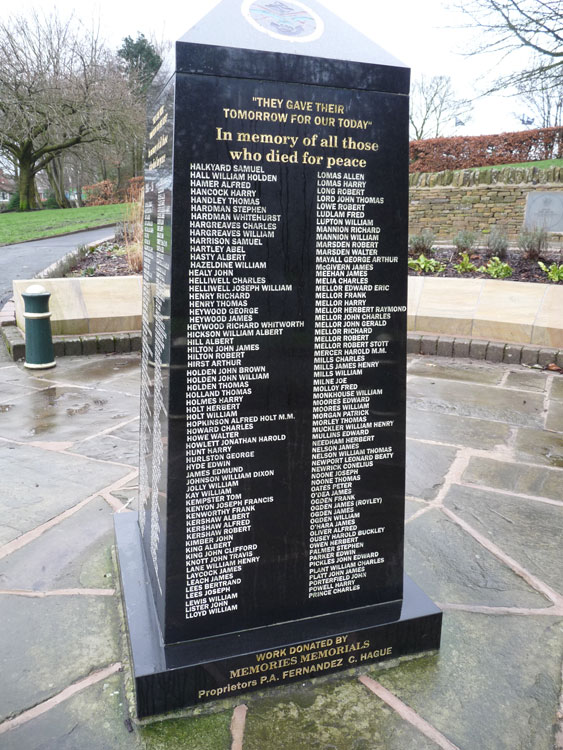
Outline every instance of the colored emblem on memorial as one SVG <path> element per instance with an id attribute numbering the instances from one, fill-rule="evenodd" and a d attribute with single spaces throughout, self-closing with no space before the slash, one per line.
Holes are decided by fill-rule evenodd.
<path id="1" fill-rule="evenodd" d="M 278 0 L 271 2 L 265 2 L 261 0 L 249 0 L 243 4 L 242 12 L 244 16 L 255 28 L 276 38 L 292 41 L 312 41 L 319 38 L 323 32 L 324 28 L 323 22 L 317 14 L 305 5 L 299 2 L 282 2 Z"/>

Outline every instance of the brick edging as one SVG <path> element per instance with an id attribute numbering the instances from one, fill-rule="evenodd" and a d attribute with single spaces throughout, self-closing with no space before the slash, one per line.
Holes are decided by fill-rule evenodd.
<path id="1" fill-rule="evenodd" d="M 408 354 L 430 355 L 454 358 L 467 358 L 475 360 L 482 360 L 494 363 L 502 363 L 546 366 L 551 363 L 555 363 L 563 368 L 563 350 L 535 345 L 507 343 L 482 339 L 473 339 L 432 334 L 412 333 L 407 334 L 407 350 Z"/>
<path id="2" fill-rule="evenodd" d="M 555 363 L 563 368 L 563 350 L 531 345 L 524 345 L 479 339 L 472 339 L 430 334 L 407 333 L 407 354 L 440 356 L 452 358 L 466 358 L 496 363 L 522 364 L 530 366 L 538 364 L 544 367 L 551 363 Z M 142 339 L 140 331 L 85 335 L 79 336 L 53 336 L 55 357 L 87 355 L 105 353 L 124 353 L 140 351 Z M 25 355 L 25 339 L 17 326 L 4 326 L 0 330 L 9 353 L 14 361 L 24 359 Z"/>
<path id="3" fill-rule="evenodd" d="M 106 353 L 126 353 L 140 351 L 142 338 L 140 331 L 82 335 L 78 336 L 53 336 L 53 343 L 55 358 Z M 0 330 L 9 354 L 14 361 L 25 359 L 25 339 L 20 330 L 15 326 L 4 326 Z"/>

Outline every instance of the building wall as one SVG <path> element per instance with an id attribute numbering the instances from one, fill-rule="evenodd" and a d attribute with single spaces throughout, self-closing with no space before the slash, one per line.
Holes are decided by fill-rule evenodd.
<path id="1" fill-rule="evenodd" d="M 515 244 L 524 222 L 526 195 L 532 191 L 563 191 L 563 169 L 555 168 L 549 170 L 504 168 L 499 170 L 452 172 L 445 172 L 433 174 L 412 174 L 410 181 L 410 202 L 409 235 L 418 233 L 426 228 L 433 230 L 441 241 L 450 242 L 458 231 L 465 229 L 488 234 L 495 225 L 505 229 L 511 242 Z"/>

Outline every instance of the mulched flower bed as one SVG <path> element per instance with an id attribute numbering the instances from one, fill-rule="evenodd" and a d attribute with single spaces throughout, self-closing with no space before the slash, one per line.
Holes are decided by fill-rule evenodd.
<path id="1" fill-rule="evenodd" d="M 133 274 L 128 264 L 125 246 L 111 241 L 98 246 L 77 262 L 73 269 L 67 272 L 66 276 L 116 276 Z M 505 260 L 512 268 L 512 274 L 507 280 L 537 283 L 551 283 L 536 261 L 526 260 L 520 250 L 508 250 Z M 408 274 L 414 276 L 418 275 L 463 278 L 490 278 L 487 274 L 476 272 L 458 273 L 454 266 L 460 261 L 461 257 L 456 248 L 442 246 L 425 255 L 438 261 L 446 266 L 445 271 L 438 273 L 422 273 L 409 268 Z M 490 251 L 483 249 L 477 249 L 469 252 L 469 260 L 477 267 L 485 265 L 491 256 Z M 541 259 L 548 266 L 552 263 L 563 263 L 563 250 L 548 250 Z M 418 258 L 419 253 L 410 252 L 408 258 Z"/>
<path id="2" fill-rule="evenodd" d="M 551 283 L 547 276 L 540 268 L 537 260 L 527 260 L 520 249 L 507 250 L 506 258 L 501 259 L 512 267 L 512 275 L 505 280 L 538 283 Z M 429 253 L 424 253 L 426 257 L 434 259 L 445 265 L 445 271 L 438 273 L 422 273 L 409 268 L 408 275 L 466 278 L 491 278 L 486 273 L 474 272 L 458 273 L 454 266 L 460 262 L 462 256 L 455 247 L 445 247 L 441 246 Z M 468 253 L 470 261 L 477 267 L 487 264 L 492 255 L 488 249 L 478 248 Z M 563 263 L 563 254 L 562 250 L 549 249 L 540 258 L 548 267 L 554 262 L 558 264 Z M 421 254 L 409 252 L 409 259 L 416 259 Z"/>
<path id="3" fill-rule="evenodd" d="M 66 277 L 93 276 L 111 276 L 134 275 L 128 264 L 125 247 L 113 242 L 108 242 L 97 246 L 86 254 L 83 258 L 78 260 L 76 264 L 71 270 L 66 273 Z"/>

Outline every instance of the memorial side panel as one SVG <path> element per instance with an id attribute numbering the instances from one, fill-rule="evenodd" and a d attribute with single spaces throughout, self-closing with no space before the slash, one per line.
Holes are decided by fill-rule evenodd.
<path id="1" fill-rule="evenodd" d="M 140 461 L 139 520 L 151 582 L 162 627 L 164 623 L 165 551 L 167 514 L 166 502 L 168 470 L 168 415 L 169 381 L 168 377 L 170 318 L 172 166 L 174 87 L 173 81 L 148 108 L 147 157 L 145 172 L 144 203 L 143 280 L 142 304 L 143 316 L 141 370 Z"/>
<path id="2" fill-rule="evenodd" d="M 173 419 L 168 506 L 167 642 L 228 632 L 401 598 L 404 494 L 404 454 L 407 170 L 406 97 L 326 88 L 180 75 L 178 79 L 174 155 L 174 258 L 172 290 L 171 408 Z"/>

